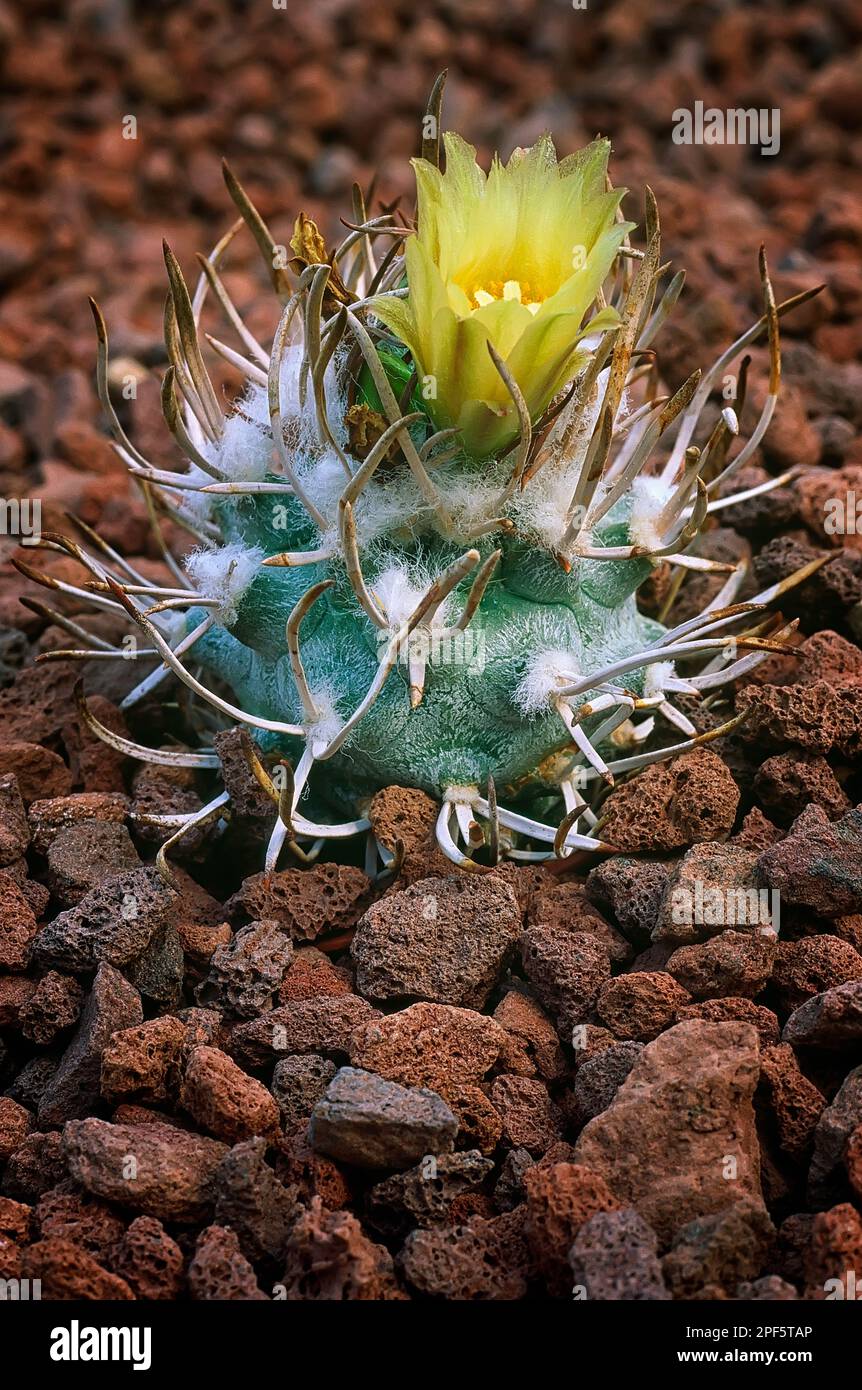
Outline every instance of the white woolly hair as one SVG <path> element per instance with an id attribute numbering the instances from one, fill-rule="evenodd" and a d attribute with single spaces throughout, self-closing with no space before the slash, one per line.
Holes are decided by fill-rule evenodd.
<path id="1" fill-rule="evenodd" d="M 566 529 L 566 517 L 583 462 L 583 451 L 596 426 L 611 370 L 607 367 L 599 375 L 592 395 L 583 415 L 579 436 L 582 442 L 581 457 L 564 457 L 560 451 L 560 441 L 570 422 L 569 411 L 564 410 L 555 423 L 546 445 L 553 456 L 523 492 L 516 493 L 511 504 L 511 511 L 518 523 L 519 529 L 533 534 L 540 543 L 549 548 L 557 547 Z M 618 424 L 630 413 L 627 393 L 623 392 L 616 418 Z M 598 345 L 600 337 L 583 341 L 582 346 L 589 349 Z M 583 530 L 580 536 L 581 544 L 590 544 L 591 537 Z"/>
<path id="2" fill-rule="evenodd" d="M 511 509 L 519 530 L 531 532 L 546 547 L 553 548 L 558 545 L 566 529 L 566 516 L 577 479 L 578 469 L 571 461 L 559 460 L 548 463 L 530 483 L 524 491 L 516 493 L 512 501 Z"/>
<path id="3" fill-rule="evenodd" d="M 424 511 L 431 517 L 431 509 L 424 501 L 410 474 L 404 471 L 382 483 L 373 478 L 354 503 L 354 521 L 360 546 L 365 547 L 409 522 L 413 523 Z M 332 449 L 327 449 L 319 457 L 297 471 L 305 492 L 330 523 L 321 536 L 320 544 L 336 551 L 340 548 L 335 519 L 338 513 L 338 501 L 344 490 L 347 480 L 342 464 Z M 418 530 L 417 524 L 411 524 L 410 530 Z"/>
<path id="4" fill-rule="evenodd" d="M 306 374 L 306 389 L 305 404 L 301 403 L 300 383 L 304 349 L 300 342 L 286 346 L 280 372 L 282 417 L 286 428 L 286 443 L 301 458 L 319 455 L 324 446 L 317 419 L 310 372 Z M 347 348 L 338 347 L 328 365 L 324 377 L 324 391 L 329 427 L 341 447 L 347 444 L 347 432 L 344 422 L 347 405 L 346 389 L 339 382 L 340 369 L 347 353 Z"/>
<path id="5" fill-rule="evenodd" d="M 581 673 L 578 659 L 572 651 L 565 649 L 546 649 L 532 655 L 527 669 L 514 694 L 515 704 L 526 716 L 546 711 L 551 700 L 561 686 L 578 679 Z"/>
<path id="6" fill-rule="evenodd" d="M 644 698 L 651 698 L 664 694 L 666 682 L 674 676 L 675 669 L 672 661 L 655 663 L 646 667 L 644 681 L 643 692 Z"/>
<path id="7" fill-rule="evenodd" d="M 202 492 L 189 489 L 181 492 L 182 501 L 175 504 L 179 512 L 193 524 L 206 522 L 211 519 L 212 508 L 215 498 Z M 196 465 L 190 463 L 182 475 L 199 489 L 215 482 L 214 478 Z M 214 454 L 210 455 L 206 447 L 202 447 L 202 452 L 214 458 Z"/>
<path id="8" fill-rule="evenodd" d="M 259 547 L 249 548 L 237 542 L 210 550 L 201 548 L 191 553 L 185 561 L 186 570 L 201 594 L 219 600 L 214 614 L 222 624 L 229 625 L 236 620 L 239 603 L 260 568 L 265 552 Z"/>
<path id="9" fill-rule="evenodd" d="M 629 535 L 633 544 L 643 546 L 651 550 L 660 548 L 662 541 L 658 526 L 660 514 L 670 498 L 672 490 L 658 478 L 640 476 L 632 484 L 632 498 L 629 525 Z"/>
<path id="10" fill-rule="evenodd" d="M 319 718 L 306 726 L 313 743 L 319 740 L 328 743 L 338 734 L 344 722 L 338 711 L 336 697 L 333 686 L 327 681 L 321 681 L 311 687 L 311 694 L 319 713 Z"/>
<path id="11" fill-rule="evenodd" d="M 277 469 L 271 428 L 267 388 L 250 382 L 227 422 L 218 444 L 203 445 L 207 458 L 232 481 L 261 481 L 269 470 Z M 300 373 L 304 348 L 298 343 L 286 346 L 281 368 L 281 407 L 287 446 L 296 457 L 295 466 L 303 459 L 312 459 L 312 467 L 320 460 L 326 463 L 329 473 L 336 455 L 321 440 L 316 417 L 310 377 L 307 382 L 307 393 L 304 406 L 300 404 Z M 341 445 L 347 441 L 343 421 L 347 402 L 337 380 L 337 364 L 343 354 L 335 353 L 325 375 L 325 389 L 330 427 Z M 344 488 L 345 476 L 339 464 L 340 491 Z"/>
<path id="12" fill-rule="evenodd" d="M 396 628 L 409 617 L 433 582 L 435 576 L 431 572 L 423 573 L 419 566 L 411 567 L 401 564 L 391 564 L 375 576 L 371 586 L 374 593 L 384 608 L 391 626 Z M 446 626 L 453 606 L 453 595 L 448 595 L 428 624 L 433 629 Z"/>

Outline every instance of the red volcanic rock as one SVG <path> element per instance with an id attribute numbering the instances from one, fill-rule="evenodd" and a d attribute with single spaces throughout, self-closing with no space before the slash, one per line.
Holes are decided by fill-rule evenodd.
<path id="1" fill-rule="evenodd" d="M 40 1280 L 42 1297 L 49 1300 L 76 1301 L 133 1300 L 135 1296 L 125 1280 L 105 1270 L 86 1250 L 71 1241 L 55 1236 L 50 1236 L 29 1247 L 23 1254 L 21 1267 L 24 1278 Z"/>
<path id="2" fill-rule="evenodd" d="M 491 1087 L 490 1096 L 491 1103 L 501 1116 L 505 1141 L 513 1147 L 523 1147 L 533 1154 L 540 1155 L 562 1136 L 562 1117 L 558 1108 L 551 1099 L 546 1084 L 535 1078 L 505 1075 L 496 1078 Z"/>
<path id="3" fill-rule="evenodd" d="M 253 922 L 236 932 L 228 942 L 217 947 L 210 958 L 207 976 L 197 988 L 196 997 L 203 1005 L 219 1004 L 224 1012 L 243 1018 L 253 1018 L 270 1008 L 294 956 L 292 940 L 274 921 Z"/>
<path id="4" fill-rule="evenodd" d="M 687 990 L 665 971 L 635 972 L 610 980 L 601 990 L 596 1003 L 596 1013 L 617 1038 L 639 1041 L 650 1041 L 671 1025 L 678 1010 L 688 1003 L 691 997 Z"/>
<path id="5" fill-rule="evenodd" d="M 534 1165 L 525 1172 L 523 1180 L 527 1204 L 526 1235 L 533 1257 L 552 1296 L 563 1297 L 570 1293 L 572 1279 L 568 1263 L 568 1253 L 583 1224 L 597 1213 L 616 1210 L 621 1205 L 600 1174 L 579 1163 L 561 1162 L 546 1166 Z"/>
<path id="6" fill-rule="evenodd" d="M 115 1031 L 101 1054 L 101 1095 L 110 1103 L 133 1100 L 157 1106 L 175 1095 L 179 1080 L 182 1055 L 186 1040 L 186 1029 L 179 1019 L 166 1015 L 150 1020 L 142 1025 Z"/>
<path id="7" fill-rule="evenodd" d="M 33 992 L 22 1006 L 18 1017 L 22 1035 L 41 1046 L 49 1045 L 61 1033 L 75 1024 L 79 1017 L 86 994 L 77 980 L 72 977 L 56 971 L 48 971 L 38 982 Z"/>
<path id="8" fill-rule="evenodd" d="M 33 1116 L 27 1109 L 11 1098 L 0 1096 L 0 1160 L 6 1160 L 21 1146 L 34 1123 Z"/>
<path id="9" fill-rule="evenodd" d="M 7 971 L 24 971 L 29 964 L 32 944 L 37 933 L 37 924 L 31 908 L 24 895 L 9 874 L 0 871 L 0 969 Z"/>
<path id="10" fill-rule="evenodd" d="M 242 1064 L 254 1068 L 265 1064 L 278 1056 L 290 1054 L 317 1053 L 342 1058 L 351 1050 L 354 1033 L 361 1026 L 378 1017 L 377 1011 L 355 994 L 339 996 L 322 995 L 291 1002 L 262 1014 L 255 1020 L 237 1025 L 230 1034 L 229 1049 Z"/>
<path id="11" fill-rule="evenodd" d="M 825 1098 L 817 1088 L 800 1070 L 793 1050 L 786 1043 L 764 1049 L 761 1055 L 761 1084 L 775 1122 L 781 1150 L 799 1162 L 807 1153 L 813 1144 L 815 1130 L 825 1105 Z"/>
<path id="12" fill-rule="evenodd" d="M 276 1101 L 263 1084 L 248 1075 L 225 1053 L 214 1047 L 200 1046 L 193 1049 L 187 1060 L 179 1101 L 201 1128 L 221 1139 L 232 1142 L 260 1135 L 270 1135 L 277 1129 L 279 1116 Z"/>
<path id="13" fill-rule="evenodd" d="M 350 1045 L 350 1063 L 405 1085 L 426 1086 L 447 1098 L 452 1085 L 479 1083 L 497 1060 L 506 1045 L 506 1034 L 495 1020 L 475 1012 L 444 1005 L 419 1003 L 401 1011 L 360 1024 L 354 1032 Z"/>
<path id="14" fill-rule="evenodd" d="M 777 952 L 777 941 L 774 935 L 761 932 L 742 932 L 729 930 L 720 933 L 705 943 L 681 947 L 672 954 L 665 969 L 697 1000 L 727 996 L 754 997 L 763 989 L 770 977 Z"/>
<path id="15" fill-rule="evenodd" d="M 854 1045 L 862 1036 L 862 980 L 851 980 L 808 999 L 791 1014 L 786 1023 L 782 1035 L 783 1040 L 795 1047 L 810 1047 L 838 1049 Z"/>
<path id="16" fill-rule="evenodd" d="M 822 756 L 800 752 L 776 754 L 762 763 L 755 778 L 755 790 L 763 809 L 781 825 L 787 825 L 811 803 L 821 807 L 830 820 L 838 820 L 850 807 L 850 803 L 829 765 Z"/>
<path id="17" fill-rule="evenodd" d="M 112 1269 L 130 1285 L 137 1298 L 147 1300 L 169 1300 L 177 1298 L 182 1291 L 184 1262 L 183 1254 L 176 1242 L 167 1234 L 161 1222 L 152 1217 L 139 1216 L 132 1221 L 120 1238 L 112 1256 Z"/>
<path id="18" fill-rule="evenodd" d="M 620 1201 L 635 1206 L 664 1242 L 694 1217 L 710 1215 L 747 1195 L 760 1201 L 759 1148 L 751 1103 L 759 1072 L 757 1033 L 749 1024 L 691 1021 L 676 1025 L 645 1047 L 608 1109 L 587 1124 L 575 1146 L 576 1159 L 603 1177 Z M 731 1161 L 734 1181 L 726 1176 Z"/>
<path id="19" fill-rule="evenodd" d="M 521 913 L 513 890 L 498 876 L 468 876 L 421 879 L 399 892 L 392 892 L 372 905 L 358 922 L 350 947 L 356 970 L 356 987 L 362 995 L 375 1002 L 415 999 L 481 1009 L 514 951 L 521 928 Z"/>
<path id="20" fill-rule="evenodd" d="M 0 773 L 15 774 L 22 799 L 26 805 L 42 797 L 62 797 L 69 793 L 72 787 L 72 777 L 69 769 L 58 754 L 34 742 L 18 741 L 0 743 Z"/>
<path id="21" fill-rule="evenodd" d="M 823 916 L 838 916 L 856 912 L 862 907 L 862 811 L 853 810 L 832 824 L 822 809 L 813 805 L 806 808 L 793 824 L 786 839 L 763 854 L 757 862 L 757 874 L 760 881 L 781 894 L 782 901 L 795 906 L 806 907 Z"/>
<path id="22" fill-rule="evenodd" d="M 555 1017 L 562 1036 L 569 1037 L 573 1026 L 589 1018 L 599 992 L 611 973 L 610 959 L 601 941 L 597 936 L 583 932 L 572 932 L 564 928 L 537 925 L 529 928 L 521 937 L 521 956 L 524 969 L 541 1003 Z"/>
<path id="23" fill-rule="evenodd" d="M 794 941 L 779 941 L 772 979 L 772 984 L 782 1008 L 790 1013 L 812 996 L 849 981 L 862 979 L 862 956 L 850 943 L 830 934 L 823 934 Z"/>
<path id="24" fill-rule="evenodd" d="M 668 763 L 657 763 L 647 768 L 642 775 L 625 783 L 610 794 L 602 809 L 608 818 L 602 833 L 608 841 L 623 852 L 668 852 L 701 842 L 724 838 L 732 828 L 739 800 L 739 790 L 722 759 L 709 749 L 697 748 Z"/>
<path id="25" fill-rule="evenodd" d="M 528 1078 L 538 1074 L 548 1081 L 557 1080 L 566 1071 L 566 1061 L 553 1026 L 536 1001 L 514 988 L 505 994 L 492 1015 L 509 1036 L 503 1063 L 505 1071 Z"/>
<path id="26" fill-rule="evenodd" d="M 206 1219 L 212 1205 L 211 1178 L 226 1149 L 225 1144 L 161 1123 L 121 1125 L 90 1118 L 68 1122 L 64 1128 L 62 1144 L 71 1175 L 87 1190 L 108 1200 L 163 1221 L 196 1222 Z"/>
<path id="27" fill-rule="evenodd" d="M 188 1283 L 191 1297 L 198 1301 L 225 1300 L 266 1300 L 267 1296 L 259 1286 L 253 1267 L 241 1252 L 236 1234 L 226 1227 L 212 1225 L 204 1229 L 198 1237 L 194 1254 L 188 1267 Z"/>
<path id="28" fill-rule="evenodd" d="M 675 1298 L 692 1299 L 710 1289 L 722 1289 L 730 1296 L 742 1280 L 755 1278 L 763 1269 L 775 1236 L 774 1227 L 760 1202 L 745 1198 L 734 1202 L 724 1210 L 695 1220 L 678 1231 L 671 1249 L 661 1262 L 664 1277 Z"/>
<path id="29" fill-rule="evenodd" d="M 607 909 L 614 915 L 622 931 L 627 934 L 639 934 L 641 938 L 652 934 L 668 878 L 669 866 L 662 862 L 612 856 L 591 870 L 586 880 L 585 891 L 590 900 Z"/>
<path id="30" fill-rule="evenodd" d="M 597 1213 L 581 1226 L 568 1256 L 575 1288 L 588 1299 L 623 1301 L 667 1301 L 671 1296 L 664 1281 L 661 1264 L 657 1256 L 657 1239 L 655 1234 L 632 1207 L 624 1210 Z"/>
<path id="31" fill-rule="evenodd" d="M 275 921 L 296 942 L 311 942 L 328 933 L 341 931 L 354 927 L 365 909 L 371 890 L 371 882 L 362 871 L 350 865 L 324 863 L 315 865 L 309 870 L 286 869 L 269 875 L 261 873 L 246 879 L 240 889 L 226 904 L 226 912 L 233 921 Z"/>
<path id="32" fill-rule="evenodd" d="M 310 1208 L 297 1219 L 287 1242 L 285 1267 L 282 1279 L 285 1298 L 290 1301 L 372 1301 L 403 1298 L 394 1276 L 392 1259 L 385 1247 L 369 1240 L 355 1217 L 346 1212 L 326 1210 L 318 1196 L 311 1200 Z"/>

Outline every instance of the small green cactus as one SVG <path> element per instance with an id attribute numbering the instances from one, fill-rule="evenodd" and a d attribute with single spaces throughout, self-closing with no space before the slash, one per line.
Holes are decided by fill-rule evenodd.
<path id="1" fill-rule="evenodd" d="M 154 469 L 125 435 L 109 400 L 106 333 L 98 309 L 100 394 L 120 452 L 152 505 L 191 531 L 198 543 L 171 589 L 150 587 L 126 565 L 67 541 L 112 604 L 120 604 L 164 662 L 124 702 L 131 706 L 172 670 L 205 702 L 254 733 L 261 750 L 286 758 L 281 782 L 248 745 L 254 771 L 272 794 L 275 825 L 266 864 L 274 868 L 284 847 L 307 859 L 328 839 L 371 831 L 364 813 L 370 794 L 391 783 L 422 789 L 441 800 L 438 841 L 453 863 L 476 869 L 504 852 L 525 860 L 600 848 L 594 792 L 626 773 L 702 741 L 672 697 L 714 691 L 780 648 L 791 626 L 737 630 L 780 589 L 735 604 L 745 572 L 697 558 L 690 548 L 710 514 L 728 503 L 725 483 L 756 449 L 773 411 L 779 380 L 778 313 L 761 253 L 765 314 L 707 373 L 695 372 L 671 398 L 659 397 L 649 349 L 682 288 L 681 273 L 665 281 L 656 204 L 647 191 L 644 250 L 636 250 L 605 178 L 609 146 L 601 140 L 559 164 L 549 137 L 484 175 L 464 141 L 447 136 L 445 174 L 435 139 L 417 162 L 418 225 L 365 216 L 330 257 L 314 224 L 300 216 L 291 245 L 293 281 L 268 230 L 228 170 L 227 186 L 268 261 L 282 309 L 271 352 L 261 348 L 237 314 L 217 269 L 228 237 L 213 252 L 192 296 L 170 251 L 163 413 L 189 464 L 185 474 Z M 765 331 L 773 368 L 766 405 L 746 444 L 736 447 L 737 413 L 726 403 L 699 447 L 692 443 L 714 389 L 734 357 Z M 684 575 L 686 569 L 729 570 L 722 591 L 700 616 L 669 630 L 637 611 L 636 590 L 663 559 Z M 218 348 L 247 377 L 243 396 L 224 420 L 199 347 L 197 322 L 207 293 L 217 298 L 239 338 L 239 349 Z M 212 750 L 148 750 L 119 741 L 150 760 L 217 768 Z M 173 823 L 162 854 L 195 823 L 230 813 L 226 792 L 193 817 Z M 682 741 L 644 749 L 658 717 L 681 732 Z M 371 841 L 369 863 L 392 867 L 392 853 Z M 675 671 L 681 658 L 709 664 L 683 679 Z M 439 87 L 429 115 L 439 121 Z"/>

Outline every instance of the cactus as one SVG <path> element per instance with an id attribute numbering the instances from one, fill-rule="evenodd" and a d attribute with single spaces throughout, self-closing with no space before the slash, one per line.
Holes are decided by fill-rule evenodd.
<path id="1" fill-rule="evenodd" d="M 197 545 L 182 568 L 162 544 L 177 586 L 152 586 L 90 533 L 89 546 L 52 536 L 90 572 L 87 594 L 122 608 L 163 663 L 125 698 L 130 708 L 172 671 L 203 702 L 256 735 L 245 743 L 252 770 L 272 796 L 274 828 L 265 861 L 272 870 L 284 848 L 306 861 L 329 840 L 368 832 L 370 867 L 394 870 L 392 850 L 375 843 L 365 811 L 371 794 L 390 783 L 422 789 L 439 799 L 438 843 L 455 865 L 477 870 L 505 853 L 528 860 L 610 848 L 600 838 L 598 799 L 615 778 L 705 741 L 673 699 L 718 690 L 783 646 L 793 626 L 762 612 L 790 582 L 738 604 L 745 568 L 721 566 L 692 554 L 691 545 L 710 516 L 730 502 L 725 484 L 757 448 L 774 409 L 780 374 L 778 313 L 762 251 L 763 316 L 706 373 L 695 372 L 672 397 L 659 396 L 652 344 L 683 287 L 681 273 L 666 279 L 655 200 L 646 190 L 644 250 L 636 250 L 606 182 L 607 144 L 600 141 L 558 165 L 549 137 L 483 175 L 464 141 L 446 137 L 446 174 L 440 172 L 440 142 L 431 135 L 417 164 L 418 228 L 399 225 L 391 212 L 369 219 L 357 194 L 353 229 L 331 256 L 310 219 L 298 218 L 288 261 L 229 169 L 227 187 L 266 259 L 282 313 L 268 352 L 241 321 L 218 271 L 230 232 L 206 260 L 194 295 L 169 249 L 163 415 L 188 465 L 184 474 L 155 469 L 125 434 L 109 397 L 107 331 L 97 307 L 99 393 L 120 454 L 145 494 L 158 538 L 164 514 L 193 534 Z M 724 586 L 702 615 L 669 629 L 638 611 L 636 591 L 662 560 L 675 570 L 726 570 Z M 741 401 L 720 410 L 708 435 L 700 424 L 732 359 L 765 332 L 772 367 L 767 401 L 745 445 L 735 444 Z M 225 420 L 201 353 L 198 326 L 206 295 L 217 299 L 239 339 L 238 349 L 208 341 L 245 376 L 244 392 Z M 148 750 L 102 728 L 80 696 L 82 711 L 95 732 L 144 759 L 216 770 L 212 749 Z M 193 826 L 231 814 L 222 790 L 196 815 L 172 820 L 158 860 Z M 655 720 L 664 720 L 684 737 L 653 747 Z M 442 83 L 437 85 L 424 128 L 436 131 Z"/>

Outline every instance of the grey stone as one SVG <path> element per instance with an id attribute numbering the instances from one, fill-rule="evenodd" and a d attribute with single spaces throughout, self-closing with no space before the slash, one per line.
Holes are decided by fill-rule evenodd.
<path id="1" fill-rule="evenodd" d="M 455 1116 L 438 1094 L 425 1088 L 405 1087 L 365 1071 L 350 1067 L 342 1067 L 313 1111 L 309 1128 L 309 1138 L 314 1149 L 342 1162 L 368 1168 L 405 1168 L 427 1154 L 443 1153 L 452 1150 L 458 1126 Z"/>

